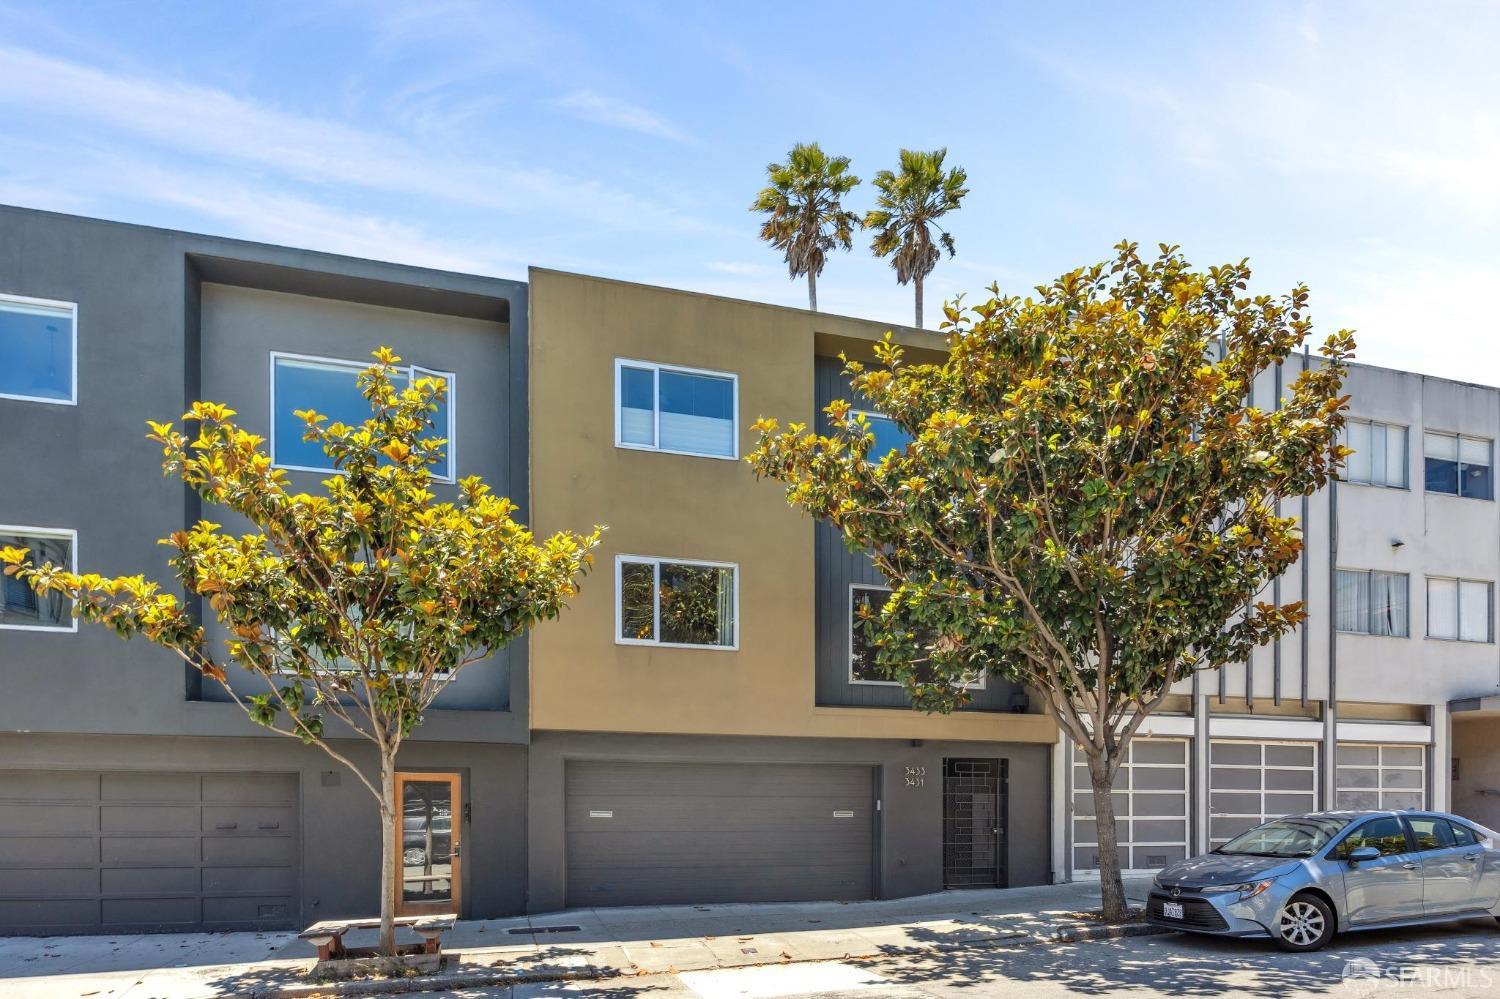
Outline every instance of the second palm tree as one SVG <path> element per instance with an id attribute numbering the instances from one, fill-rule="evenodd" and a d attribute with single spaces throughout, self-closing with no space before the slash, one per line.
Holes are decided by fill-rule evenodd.
<path id="1" fill-rule="evenodd" d="M 871 248 L 878 257 L 890 256 L 899 284 L 915 283 L 915 325 L 920 329 L 923 321 L 923 283 L 940 257 L 940 246 L 952 257 L 955 252 L 953 236 L 939 224 L 942 216 L 957 209 L 966 193 L 966 171 L 959 167 L 944 172 L 945 148 L 927 152 L 901 149 L 898 171 L 882 170 L 872 180 L 878 191 L 877 208 L 867 213 L 863 225 L 874 232 Z"/>

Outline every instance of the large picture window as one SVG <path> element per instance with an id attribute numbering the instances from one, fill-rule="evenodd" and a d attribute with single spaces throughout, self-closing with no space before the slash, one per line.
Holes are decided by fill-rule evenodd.
<path id="1" fill-rule="evenodd" d="M 370 364 L 274 352 L 271 356 L 271 443 L 272 461 L 279 467 L 293 470 L 323 472 L 334 470 L 320 444 L 303 440 L 306 425 L 295 415 L 298 410 L 312 409 L 328 417 L 328 423 L 340 422 L 357 427 L 371 417 L 371 408 L 356 379 Z M 441 460 L 430 468 L 435 480 L 453 482 L 456 450 L 455 401 L 456 375 L 405 364 L 394 372 L 391 383 L 399 390 L 407 387 L 414 378 L 436 378 L 446 382 L 447 394 L 431 417 L 434 425 L 432 435 L 446 440 Z"/>
<path id="2" fill-rule="evenodd" d="M 77 621 L 72 615 L 72 602 L 56 593 L 39 596 L 28 584 L 13 576 L 0 574 L 0 629 L 43 631 L 77 631 Z M 76 532 L 69 530 L 0 526 L 0 547 L 15 547 L 27 549 L 29 561 L 35 566 L 50 562 L 76 572 Z"/>
<path id="3" fill-rule="evenodd" d="M 1340 444 L 1351 449 L 1353 453 L 1347 458 L 1342 477 L 1344 481 L 1397 488 L 1406 488 L 1408 484 L 1407 463 L 1408 431 L 1406 427 L 1379 422 L 1349 419 L 1340 434 Z"/>
<path id="4" fill-rule="evenodd" d="M 853 415 L 864 415 L 870 432 L 874 437 L 874 441 L 867 455 L 867 460 L 872 463 L 877 463 L 892 451 L 904 450 L 913 438 L 893 419 L 877 412 L 858 410 Z"/>
<path id="5" fill-rule="evenodd" d="M 675 367 L 639 361 L 616 360 L 616 444 L 620 447 L 729 459 L 738 458 L 737 417 L 737 377 L 731 374 Z"/>
<path id="6" fill-rule="evenodd" d="M 0 294 L 0 398 L 67 405 L 76 404 L 76 305 L 69 303 Z"/>
<path id="7" fill-rule="evenodd" d="M 858 684 L 900 686 L 902 682 L 888 675 L 876 660 L 876 651 L 867 638 L 861 619 L 861 613 L 866 610 L 877 614 L 892 591 L 886 586 L 855 584 L 850 587 L 849 628 L 850 665 L 849 678 L 851 683 Z M 985 685 L 985 676 L 981 674 L 963 685 L 968 690 L 983 690 Z M 932 674 L 919 664 L 916 677 L 919 683 L 933 683 Z"/>
<path id="8" fill-rule="evenodd" d="M 1433 432 L 1426 432 L 1424 436 L 1425 487 L 1426 491 L 1480 499 L 1493 499 L 1492 440 Z"/>
<path id="9" fill-rule="evenodd" d="M 1385 636 L 1406 637 L 1409 633 L 1408 575 L 1401 573 L 1344 569 L 1338 569 L 1337 574 L 1336 627 L 1340 632 Z"/>
<path id="10" fill-rule="evenodd" d="M 616 559 L 617 607 L 616 640 L 622 644 L 737 649 L 737 625 L 738 607 L 737 566 L 727 563 L 621 555 Z"/>
<path id="11" fill-rule="evenodd" d="M 1448 578 L 1428 577 L 1427 635 L 1431 638 L 1484 643 L 1493 641 L 1492 609 L 1493 601 L 1493 584 L 1489 582 Z"/>

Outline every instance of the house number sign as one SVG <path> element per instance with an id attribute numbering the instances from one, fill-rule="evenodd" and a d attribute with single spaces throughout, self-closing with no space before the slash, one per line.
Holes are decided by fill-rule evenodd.
<path id="1" fill-rule="evenodd" d="M 910 787 L 922 787 L 925 783 L 925 778 L 926 768 L 919 766 L 905 766 L 905 786 Z"/>

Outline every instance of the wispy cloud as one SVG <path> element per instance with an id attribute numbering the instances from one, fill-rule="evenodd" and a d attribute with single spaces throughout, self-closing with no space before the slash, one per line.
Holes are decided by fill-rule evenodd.
<path id="1" fill-rule="evenodd" d="M 398 137 L 282 109 L 195 84 L 116 73 L 17 48 L 0 46 L 0 106 L 94 125 L 225 164 L 250 165 L 292 180 L 430 198 L 506 212 L 545 210 L 598 223 L 679 231 L 701 229 L 703 224 L 679 211 L 596 181 L 540 168 L 509 166 L 480 151 L 465 156 L 414 145 Z"/>
<path id="2" fill-rule="evenodd" d="M 584 88 L 556 100 L 556 106 L 575 117 L 594 123 L 636 132 L 680 143 L 693 143 L 693 138 L 679 128 L 650 110 L 617 98 L 601 94 Z"/>
<path id="3" fill-rule="evenodd" d="M 728 261 L 716 260 L 707 262 L 705 266 L 708 270 L 718 273 L 739 276 L 746 276 L 763 277 L 785 270 L 766 264 L 738 261 Z"/>

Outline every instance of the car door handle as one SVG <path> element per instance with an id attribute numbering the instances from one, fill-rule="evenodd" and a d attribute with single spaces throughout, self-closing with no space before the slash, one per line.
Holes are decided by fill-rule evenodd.
<path id="1" fill-rule="evenodd" d="M 1404 869 L 1409 870 L 1417 869 L 1419 866 L 1419 864 L 1412 862 L 1406 862 L 1401 865 Z"/>
<path id="2" fill-rule="evenodd" d="M 1477 862 L 1480 858 L 1480 854 L 1476 853 L 1472 853 L 1465 856 L 1465 860 L 1471 863 Z"/>

